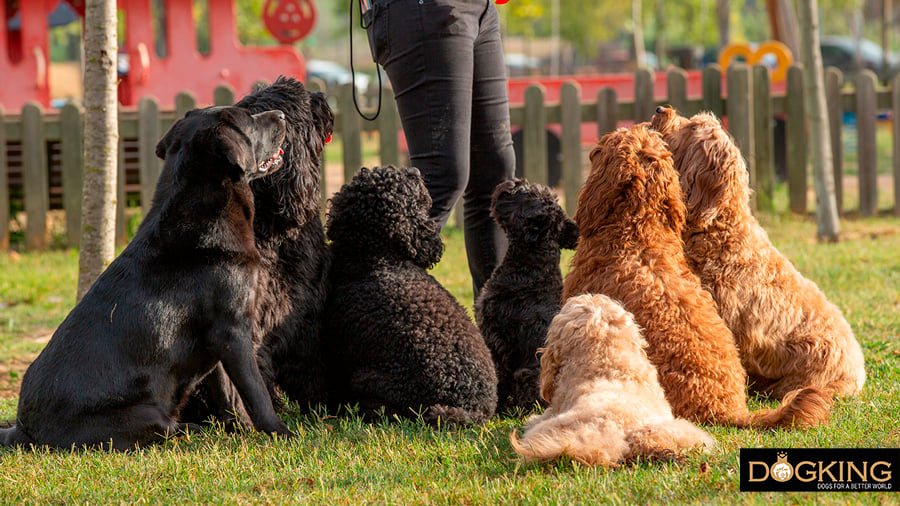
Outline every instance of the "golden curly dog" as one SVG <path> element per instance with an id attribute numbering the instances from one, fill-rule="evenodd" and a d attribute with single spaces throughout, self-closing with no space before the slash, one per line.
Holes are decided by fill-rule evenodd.
<path id="1" fill-rule="evenodd" d="M 643 349 L 646 344 L 631 314 L 606 295 L 579 295 L 567 300 L 562 310 L 552 321 L 541 359 L 540 389 L 542 397 L 551 404 L 543 414 L 530 417 L 520 440 L 514 431 L 510 436 L 513 448 L 527 461 L 545 461 L 565 456 L 588 465 L 612 466 L 641 457 L 664 459 L 675 457 L 683 450 L 697 447 L 707 452 L 716 443 L 711 436 L 688 421 L 675 418 L 660 386 L 656 372 Z"/>
<path id="2" fill-rule="evenodd" d="M 838 308 L 829 301 L 813 282 L 803 277 L 789 261 L 770 242 L 766 233 L 750 212 L 747 168 L 741 153 L 714 115 L 704 112 L 689 119 L 678 116 L 673 109 L 660 107 L 652 120 L 652 127 L 661 132 L 673 153 L 675 166 L 680 175 L 688 213 L 683 235 L 688 263 L 715 299 L 720 314 L 733 333 L 753 389 L 780 399 L 793 390 L 808 385 L 815 385 L 837 395 L 851 395 L 860 392 L 865 380 L 863 353 L 851 329 Z"/>
<path id="3" fill-rule="evenodd" d="M 671 154 L 659 134 L 641 123 L 629 130 L 622 128 L 603 137 L 591 152 L 592 170 L 580 194 L 575 218 L 580 230 L 581 238 L 564 285 L 564 298 L 583 293 L 602 293 L 621 301 L 644 330 L 650 361 L 657 367 L 663 389 L 675 415 L 697 422 L 710 422 L 744 427 L 752 424 L 759 427 L 813 426 L 827 420 L 832 398 L 817 388 L 809 388 L 792 393 L 779 408 L 750 414 L 746 401 L 746 374 L 741 364 L 733 336 L 717 312 L 711 295 L 702 289 L 699 279 L 689 269 L 684 256 L 681 234 L 686 212 Z"/>

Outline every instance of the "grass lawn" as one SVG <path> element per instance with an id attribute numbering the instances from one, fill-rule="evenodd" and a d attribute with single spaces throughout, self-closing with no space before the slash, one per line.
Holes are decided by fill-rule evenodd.
<path id="1" fill-rule="evenodd" d="M 524 466 L 515 458 L 508 441 L 509 432 L 522 425 L 522 417 L 497 417 L 484 426 L 455 431 L 435 430 L 415 421 L 363 424 L 357 417 L 337 417 L 321 412 L 310 415 L 291 413 L 285 418 L 298 437 L 288 442 L 253 433 L 227 434 L 218 427 L 152 447 L 127 453 L 0 450 L 0 503 L 126 502 L 183 503 L 308 503 L 493 503 L 497 502 L 653 504 L 666 503 L 837 503 L 896 504 L 894 495 L 879 493 L 739 493 L 738 449 L 742 447 L 900 447 L 900 254 L 900 219 L 886 217 L 842 222 L 844 238 L 839 244 L 816 244 L 814 220 L 768 215 L 763 221 L 774 243 L 843 310 L 863 347 L 867 362 L 868 381 L 861 396 L 835 404 L 830 425 L 804 432 L 741 430 L 707 426 L 720 444 L 713 455 L 691 455 L 682 462 L 659 465 L 644 463 L 617 469 L 591 469 L 569 462 Z M 74 303 L 77 254 L 70 250 L 0 257 L 0 420 L 15 416 L 15 398 L 22 371 Z M 472 297 L 461 232 L 451 229 L 445 235 L 447 253 L 433 272 L 465 306 L 471 307 Z M 755 399 L 751 407 L 768 405 Z"/>

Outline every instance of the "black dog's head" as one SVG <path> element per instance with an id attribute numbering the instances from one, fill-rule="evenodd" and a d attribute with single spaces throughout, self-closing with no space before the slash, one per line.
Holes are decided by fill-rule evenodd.
<path id="1" fill-rule="evenodd" d="M 574 221 L 569 218 L 557 202 L 557 198 L 550 188 L 537 184 L 531 184 L 522 178 L 511 181 L 505 181 L 495 188 L 492 199 L 491 215 L 508 236 L 510 242 L 519 242 L 536 246 L 547 245 L 556 245 L 561 248 L 572 249 L 576 247 L 579 234 L 578 228 Z"/>
<path id="2" fill-rule="evenodd" d="M 188 111 L 187 115 L 175 123 L 156 146 L 156 155 L 166 161 L 166 167 L 184 167 L 180 176 L 190 180 L 197 176 L 207 179 L 228 178 L 235 182 L 245 177 L 248 181 L 276 171 L 282 164 L 282 144 L 285 139 L 286 126 L 283 112 L 271 111 L 253 115 L 245 108 L 218 106 Z"/>
<path id="3" fill-rule="evenodd" d="M 366 256 L 387 256 L 412 261 L 425 269 L 440 261 L 443 249 L 438 226 L 428 215 L 432 202 L 418 169 L 387 166 L 370 169 L 363 167 L 351 181 L 343 185 L 340 191 L 332 197 L 326 225 L 328 238 L 343 251 L 357 251 Z"/>
<path id="4" fill-rule="evenodd" d="M 286 116 L 287 133 L 284 145 L 284 168 L 272 177 L 256 181 L 251 186 L 254 192 L 257 218 L 255 225 L 257 235 L 276 234 L 296 223 L 319 218 L 319 166 L 321 153 L 333 130 L 334 116 L 323 93 L 309 93 L 297 79 L 281 76 L 272 84 L 256 91 L 240 100 L 237 105 L 248 109 L 254 113 L 272 110 L 282 110 Z"/>

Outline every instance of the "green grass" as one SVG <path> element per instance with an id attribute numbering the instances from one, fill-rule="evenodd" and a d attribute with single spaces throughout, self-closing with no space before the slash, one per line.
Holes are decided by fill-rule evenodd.
<path id="1" fill-rule="evenodd" d="M 720 444 L 713 455 L 691 455 L 682 462 L 659 465 L 642 463 L 617 469 L 592 469 L 569 462 L 524 466 L 514 457 L 507 435 L 522 424 L 522 417 L 497 417 L 484 426 L 454 431 L 432 429 L 417 421 L 362 423 L 358 418 L 291 412 L 284 418 L 298 437 L 288 442 L 253 433 L 227 434 L 218 427 L 129 453 L 0 450 L 0 503 L 124 502 L 185 503 L 359 503 L 603 503 L 626 504 L 688 503 L 889 503 L 890 494 L 862 493 L 739 493 L 738 449 L 742 447 L 900 447 L 900 266 L 900 219 L 886 217 L 842 222 L 844 238 L 839 244 L 816 244 L 814 220 L 777 215 L 762 217 L 774 243 L 845 312 L 863 347 L 867 362 L 868 383 L 860 396 L 836 404 L 829 425 L 806 431 L 759 431 L 707 426 Z M 43 346 L 32 338 L 59 323 L 73 303 L 77 254 L 65 250 L 41 254 L 23 254 L 16 262 L 0 255 L 0 305 L 0 329 L 0 374 L 6 375 L 15 359 L 31 356 Z M 464 305 L 471 307 L 472 297 L 461 232 L 451 229 L 445 234 L 446 254 L 433 272 Z M 15 416 L 15 399 L 0 399 L 0 419 Z M 769 405 L 754 398 L 752 407 Z"/>

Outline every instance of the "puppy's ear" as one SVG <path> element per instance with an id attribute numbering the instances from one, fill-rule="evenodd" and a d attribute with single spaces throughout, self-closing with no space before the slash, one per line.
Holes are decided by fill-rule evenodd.
<path id="1" fill-rule="evenodd" d="M 559 243 L 561 248 L 573 250 L 576 248 L 579 235 L 579 229 L 577 224 L 572 220 L 566 217 L 562 225 L 559 238 Z"/>
<path id="2" fill-rule="evenodd" d="M 556 389 L 557 383 L 557 378 L 560 368 L 559 358 L 554 347 L 549 346 L 537 350 L 541 354 L 540 361 L 541 366 L 540 373 L 540 394 L 543 399 L 552 404 L 552 399 Z"/>

